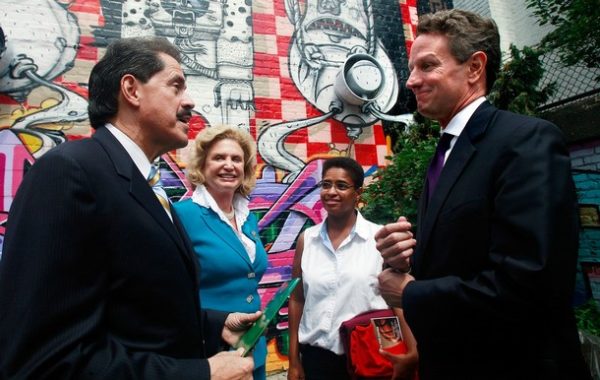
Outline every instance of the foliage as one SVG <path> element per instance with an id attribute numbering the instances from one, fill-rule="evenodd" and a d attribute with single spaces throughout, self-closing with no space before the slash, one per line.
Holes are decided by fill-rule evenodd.
<path id="1" fill-rule="evenodd" d="M 556 27 L 553 31 L 546 35 L 541 42 L 542 46 L 557 51 L 561 60 L 565 65 L 570 66 L 582 63 L 589 68 L 600 68 L 600 33 L 598 33 L 598 25 L 600 25 L 600 8 L 598 0 L 526 0 L 527 8 L 532 9 L 540 25 L 550 24 Z M 600 82 L 600 75 L 595 79 Z"/>
<path id="2" fill-rule="evenodd" d="M 388 223 L 395 220 L 401 215 L 405 216 L 416 226 L 418 201 L 424 181 L 425 175 L 429 161 L 434 152 L 439 134 L 439 124 L 416 114 L 417 123 L 405 127 L 399 123 L 391 127 L 397 132 L 398 139 L 393 149 L 394 155 L 387 158 L 391 161 L 388 166 L 379 169 L 374 175 L 374 181 L 365 187 L 362 197 L 364 205 L 361 212 L 367 219 L 377 223 Z"/>
<path id="3" fill-rule="evenodd" d="M 522 114 L 531 115 L 536 115 L 536 111 L 540 104 L 544 104 L 553 93 L 555 89 L 555 83 L 550 84 L 541 89 L 537 89 L 545 71 L 539 57 L 544 54 L 543 50 L 525 46 L 521 51 L 511 43 L 510 47 L 511 59 L 504 64 L 488 97 L 491 102 L 499 108 Z"/>
<path id="4" fill-rule="evenodd" d="M 600 336 L 600 309 L 598 305 L 594 300 L 595 299 L 591 299 L 579 307 L 575 308 L 575 316 L 577 323 L 579 329 L 588 333 L 595 336 Z"/>

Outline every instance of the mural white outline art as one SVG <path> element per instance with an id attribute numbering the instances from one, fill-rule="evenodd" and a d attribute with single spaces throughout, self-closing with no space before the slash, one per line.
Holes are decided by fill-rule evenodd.
<path id="1" fill-rule="evenodd" d="M 76 93 L 52 82 L 58 76 L 70 70 L 73 66 L 79 44 L 80 31 L 77 20 L 72 13 L 55 1 L 49 0 L 22 0 L 4 7 L 0 13 L 0 20 L 6 40 L 5 49 L 0 56 L 0 92 L 10 96 L 18 102 L 23 103 L 31 91 L 38 87 L 46 87 L 60 94 L 57 104 L 20 118 L 11 126 L 16 129 L 31 128 L 40 124 L 78 122 L 87 120 L 87 100 Z"/>
<path id="2" fill-rule="evenodd" d="M 254 110 L 253 67 L 253 56 L 254 52 L 252 35 L 251 8 L 244 0 L 171 0 L 149 1 L 125 0 L 121 3 L 113 0 L 106 0 L 105 4 L 118 4 L 121 8 L 122 23 L 119 37 L 144 36 L 162 36 L 167 38 L 177 46 L 182 55 L 182 61 L 187 78 L 188 92 L 196 104 L 195 113 L 202 115 L 209 125 L 227 124 L 249 130 L 250 112 Z"/>
<path id="3" fill-rule="evenodd" d="M 398 95 L 397 77 L 392 63 L 380 41 L 375 37 L 372 4 L 372 0 L 306 0 L 303 11 L 299 0 L 286 0 L 285 5 L 288 18 L 294 27 L 294 34 L 290 43 L 289 58 L 290 77 L 307 101 L 325 114 L 314 118 L 279 123 L 264 128 L 258 138 L 258 148 L 261 155 L 268 164 L 288 172 L 283 181 L 289 183 L 295 179 L 306 163 L 285 149 L 285 140 L 291 133 L 332 118 L 343 123 L 351 143 L 359 137 L 363 128 L 373 124 L 392 108 Z M 375 58 L 383 69 L 384 84 L 376 99 L 364 106 L 351 104 L 339 100 L 334 91 L 335 78 L 348 57 L 358 53 L 367 54 Z"/>

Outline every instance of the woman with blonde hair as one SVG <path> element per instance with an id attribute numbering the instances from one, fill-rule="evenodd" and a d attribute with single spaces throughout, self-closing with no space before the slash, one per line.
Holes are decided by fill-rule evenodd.
<path id="1" fill-rule="evenodd" d="M 255 184 L 256 150 L 254 141 L 248 133 L 240 129 L 224 126 L 205 128 L 195 139 L 187 169 L 187 176 L 196 187 L 191 198 L 174 204 L 174 208 L 181 220 L 193 246 L 195 254 L 200 266 L 199 276 L 200 296 L 203 307 L 225 311 L 253 312 L 260 310 L 261 304 L 257 286 L 267 267 L 267 254 L 260 240 L 256 217 L 248 209 L 248 197 Z M 255 380 L 265 380 L 266 341 L 263 336 L 253 351 L 255 369 L 253 375 Z"/>

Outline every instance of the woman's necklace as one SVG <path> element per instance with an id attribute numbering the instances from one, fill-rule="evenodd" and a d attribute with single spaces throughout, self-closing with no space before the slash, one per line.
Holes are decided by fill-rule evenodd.
<path id="1" fill-rule="evenodd" d="M 227 219 L 230 220 L 234 219 L 235 215 L 235 210 L 232 206 L 232 211 L 230 212 L 226 212 L 222 210 Z"/>

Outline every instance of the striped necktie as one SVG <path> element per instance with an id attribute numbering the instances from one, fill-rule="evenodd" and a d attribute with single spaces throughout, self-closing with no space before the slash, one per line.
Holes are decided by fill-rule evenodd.
<path id="1" fill-rule="evenodd" d="M 147 179 L 148 182 L 165 211 L 172 220 L 170 202 L 165 191 L 162 186 L 160 179 L 160 172 L 158 164 L 153 164 Z"/>

